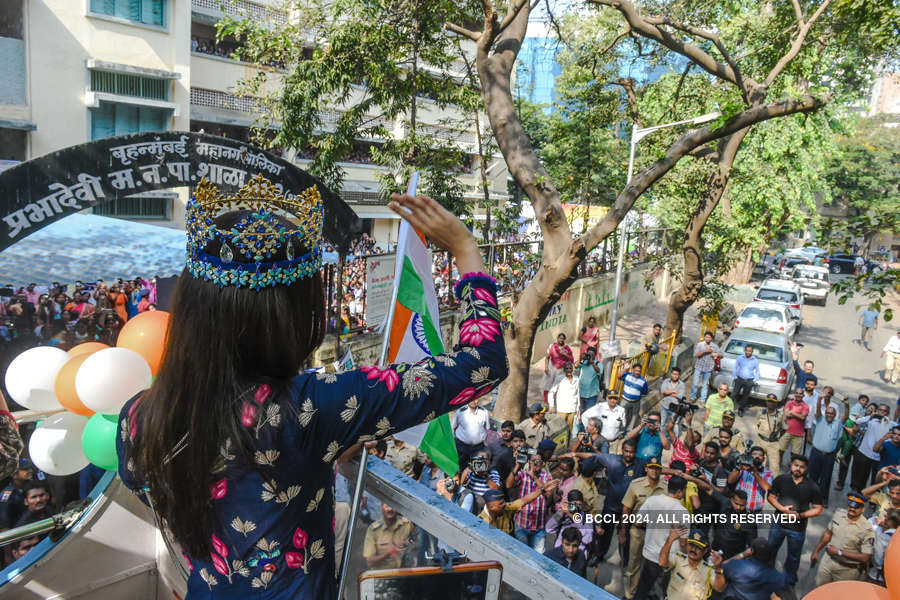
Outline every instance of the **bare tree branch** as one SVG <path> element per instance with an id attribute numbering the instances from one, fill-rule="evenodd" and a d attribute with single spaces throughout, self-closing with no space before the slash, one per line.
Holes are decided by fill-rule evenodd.
<path id="1" fill-rule="evenodd" d="M 631 28 L 627 25 L 625 30 L 614 38 L 606 47 L 597 54 L 598 56 L 602 56 L 611 50 L 614 46 L 631 32 Z"/>
<path id="2" fill-rule="evenodd" d="M 552 11 L 550 4 L 550 0 L 544 0 L 548 16 L 550 23 L 554 30 L 556 34 L 557 38 L 557 44 L 565 43 L 565 39 L 562 34 L 561 29 Z M 537 3 L 541 0 L 536 0 Z"/>
<path id="3" fill-rule="evenodd" d="M 789 50 L 779 60 L 767 76 L 763 84 L 766 89 L 770 86 L 791 60 L 796 57 L 802 48 L 806 40 L 811 27 L 821 15 L 831 2 L 831 0 L 824 0 L 807 22 L 800 24 L 797 35 L 793 41 Z"/>
<path id="4" fill-rule="evenodd" d="M 720 158 L 720 154 L 719 151 L 707 146 L 698 148 L 688 153 L 691 156 L 695 158 L 708 160 L 714 162 L 718 162 Z"/>
<path id="5" fill-rule="evenodd" d="M 677 120 L 677 103 L 680 97 L 680 93 L 684 82 L 689 72 L 693 67 L 694 63 L 689 61 L 686 66 L 680 77 L 673 96 L 672 105 L 673 120 Z"/>
<path id="6" fill-rule="evenodd" d="M 804 23 L 802 8 L 801 7 L 798 0 L 791 0 L 792 4 L 799 27 L 803 27 Z"/>
<path id="7" fill-rule="evenodd" d="M 633 79 L 629 78 L 620 78 L 611 82 L 614 85 L 622 86 L 626 93 L 626 98 L 631 119 L 639 128 L 643 126 L 638 107 L 638 102 L 634 85 L 635 83 Z"/>
<path id="8" fill-rule="evenodd" d="M 807 95 L 797 99 L 786 99 L 763 105 L 749 108 L 737 114 L 716 130 L 708 126 L 685 133 L 671 146 L 665 155 L 638 173 L 622 191 L 606 215 L 593 228 L 580 238 L 586 251 L 590 251 L 603 239 L 613 231 L 641 194 L 666 173 L 683 157 L 699 147 L 728 136 L 742 129 L 763 121 L 792 114 L 817 110 L 826 104 L 828 100 Z"/>
<path id="9" fill-rule="evenodd" d="M 469 39 L 477 43 L 479 40 L 482 34 L 481 32 L 476 32 L 472 31 L 450 22 L 446 22 L 444 25 L 445 29 L 449 30 L 460 35 Z"/>
<path id="10" fill-rule="evenodd" d="M 500 24 L 498 29 L 494 32 L 495 36 L 499 36 L 513 21 L 523 7 L 529 4 L 529 0 L 517 0 L 517 3 L 511 5 L 506 15 Z"/>

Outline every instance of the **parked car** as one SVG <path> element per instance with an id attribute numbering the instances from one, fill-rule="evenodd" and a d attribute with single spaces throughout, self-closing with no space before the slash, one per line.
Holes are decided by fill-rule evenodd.
<path id="1" fill-rule="evenodd" d="M 767 279 L 760 284 L 753 302 L 771 302 L 785 305 L 790 311 L 792 316 L 797 322 L 796 331 L 799 331 L 802 324 L 802 314 L 803 296 L 801 288 L 794 282 L 790 280 L 772 279 Z"/>
<path id="2" fill-rule="evenodd" d="M 804 255 L 785 255 L 776 265 L 777 267 L 772 274 L 779 277 L 788 278 L 793 268 L 799 265 L 813 265 L 813 260 Z"/>
<path id="3" fill-rule="evenodd" d="M 824 307 L 827 302 L 827 298 L 831 285 L 829 276 L 829 272 L 827 268 L 813 265 L 800 265 L 795 267 L 791 273 L 791 280 L 798 284 L 803 294 L 804 302 L 814 300 Z"/>
<path id="4" fill-rule="evenodd" d="M 797 327 L 797 322 L 786 306 L 779 303 L 753 302 L 743 309 L 735 322 L 736 327 L 786 334 L 790 338 L 794 337 Z"/>
<path id="5" fill-rule="evenodd" d="M 855 265 L 858 255 L 850 254 L 834 254 L 826 257 L 826 265 L 831 273 L 836 274 L 847 273 L 852 274 L 855 270 Z M 881 265 L 870 260 L 864 259 L 864 263 L 867 269 L 868 273 L 873 273 L 881 270 Z"/>
<path id="6" fill-rule="evenodd" d="M 773 333 L 739 327 L 733 331 L 727 342 L 722 357 L 719 362 L 718 371 L 714 373 L 712 380 L 713 388 L 717 387 L 722 383 L 726 383 L 732 390 L 734 377 L 734 367 L 736 359 L 744 353 L 744 348 L 748 343 L 754 347 L 754 353 L 760 361 L 760 378 L 751 391 L 751 398 L 764 399 L 770 393 L 775 395 L 781 403 L 792 390 L 796 375 L 794 371 L 788 336 L 782 333 Z"/>

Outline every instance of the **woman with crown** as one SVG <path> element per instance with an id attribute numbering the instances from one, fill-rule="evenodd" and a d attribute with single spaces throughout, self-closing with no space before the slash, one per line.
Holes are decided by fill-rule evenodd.
<path id="1" fill-rule="evenodd" d="M 453 253 L 463 274 L 455 289 L 467 312 L 455 351 L 414 363 L 362 368 L 341 374 L 297 374 L 322 341 L 325 324 L 323 282 L 320 274 L 323 212 L 316 187 L 289 199 L 262 178 L 229 199 L 203 181 L 187 209 L 188 260 L 177 287 L 164 358 L 153 387 L 127 403 L 121 411 L 118 442 L 119 474 L 127 486 L 143 496 L 181 545 L 189 565 L 188 598 L 279 598 L 327 600 L 336 598 L 334 535 L 333 461 L 349 447 L 430 420 L 490 391 L 507 373 L 506 355 L 497 315 L 496 282 L 483 273 L 482 259 L 470 231 L 431 198 L 393 195 L 389 206 L 438 246 Z"/>

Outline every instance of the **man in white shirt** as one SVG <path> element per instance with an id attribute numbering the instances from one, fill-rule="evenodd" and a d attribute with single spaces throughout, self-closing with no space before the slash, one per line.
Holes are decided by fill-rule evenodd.
<path id="1" fill-rule="evenodd" d="M 858 448 L 854 449 L 853 463 L 851 469 L 851 488 L 855 490 L 862 490 L 869 485 L 870 476 L 876 472 L 880 459 L 880 453 L 874 450 L 875 444 L 891 430 L 896 423 L 888 418 L 890 407 L 886 404 L 882 404 L 877 407 L 875 415 L 866 416 L 856 420 L 853 430 L 855 434 L 863 429 L 864 435 Z"/>
<path id="2" fill-rule="evenodd" d="M 568 361 L 563 368 L 563 375 L 557 379 L 551 388 L 548 395 L 550 413 L 557 413 L 568 424 L 568 431 L 566 441 L 567 445 L 576 414 L 580 405 L 580 391 L 579 376 L 574 374 L 574 365 Z"/>
<path id="3" fill-rule="evenodd" d="M 660 553 L 669 536 L 670 528 L 659 525 L 658 519 L 663 519 L 674 526 L 690 527 L 690 514 L 681 502 L 686 488 L 686 479 L 674 474 L 669 480 L 667 494 L 652 496 L 646 499 L 637 513 L 637 523 L 650 523 L 646 528 L 642 554 L 644 561 L 636 592 L 633 600 L 646 600 L 663 572 L 663 568 L 659 565 Z M 686 551 L 686 537 L 687 529 L 679 541 L 682 551 Z M 647 468 L 659 465 L 658 459 L 650 459 L 647 464 Z"/>
<path id="4" fill-rule="evenodd" d="M 896 335 L 890 338 L 882 350 L 881 357 L 885 358 L 885 370 L 884 379 L 892 384 L 896 384 L 897 380 L 900 375 L 900 330 L 898 330 Z"/>
<path id="5" fill-rule="evenodd" d="M 625 421 L 626 415 L 624 408 L 619 405 L 619 398 L 614 392 L 608 392 L 605 402 L 599 402 L 582 414 L 582 423 L 586 429 L 590 417 L 597 417 L 601 423 L 600 433 L 602 440 L 599 452 L 618 454 L 618 448 L 610 445 L 618 446 L 618 442 L 624 435 L 626 427 Z"/>
<path id="6" fill-rule="evenodd" d="M 485 441 L 490 424 L 490 414 L 485 408 L 480 407 L 476 399 L 468 403 L 467 408 L 458 410 L 454 415 L 452 422 L 457 448 L 461 465 L 467 465 L 470 458 L 477 452 L 485 449 Z"/>

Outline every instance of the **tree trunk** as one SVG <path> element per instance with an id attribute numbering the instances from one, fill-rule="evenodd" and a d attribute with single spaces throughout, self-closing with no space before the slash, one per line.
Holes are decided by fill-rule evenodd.
<path id="1" fill-rule="evenodd" d="M 755 262 L 753 259 L 755 252 L 759 250 L 751 247 L 745 247 L 743 257 L 732 265 L 726 279 L 727 283 L 737 285 L 747 284 L 751 279 Z"/>
<path id="2" fill-rule="evenodd" d="M 666 322 L 666 336 L 677 330 L 683 333 L 683 323 L 685 311 L 699 298 L 703 283 L 703 260 L 702 237 L 703 229 L 725 192 L 732 167 L 738 150 L 744 138 L 749 131 L 749 126 L 720 141 L 716 168 L 707 181 L 706 187 L 696 208 L 686 228 L 683 249 L 684 268 L 681 286 L 670 298 Z"/>

